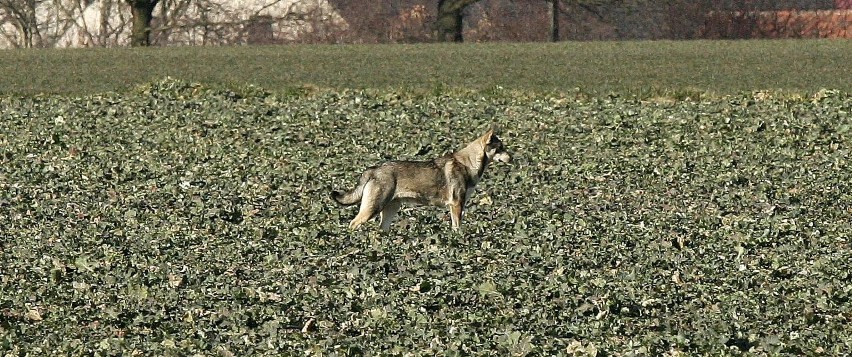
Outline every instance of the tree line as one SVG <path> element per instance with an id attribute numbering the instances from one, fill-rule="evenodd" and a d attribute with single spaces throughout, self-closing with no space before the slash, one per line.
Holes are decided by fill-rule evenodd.
<path id="1" fill-rule="evenodd" d="M 248 2 L 233 0 L 0 0 L 0 38 L 15 47 L 61 47 L 73 42 L 83 46 L 220 45 L 263 43 L 388 43 L 411 42 L 513 41 L 550 41 L 573 40 L 730 38 L 767 37 L 852 37 L 847 30 L 852 0 L 263 0 Z"/>

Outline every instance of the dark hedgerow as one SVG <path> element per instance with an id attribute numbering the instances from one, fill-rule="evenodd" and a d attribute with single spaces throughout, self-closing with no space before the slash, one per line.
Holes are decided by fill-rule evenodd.
<path id="1" fill-rule="evenodd" d="M 75 98 L 52 96 L 0 98 L 0 350 L 15 355 L 111 355 L 141 353 L 148 355 L 445 354 L 539 355 L 720 354 L 841 354 L 851 349 L 852 172 L 849 166 L 852 101 L 847 93 L 828 91 L 802 96 L 750 93 L 713 99 L 641 101 L 625 97 L 551 97 L 507 92 L 410 94 L 386 92 L 339 91 L 277 97 L 258 88 L 218 89 L 167 79 L 127 92 Z M 329 190 L 353 187 L 362 168 L 391 158 L 427 159 L 456 148 L 495 123 L 515 163 L 492 167 L 471 201 L 462 234 L 451 233 L 444 209 L 404 210 L 390 234 L 382 234 L 375 223 L 353 233 L 345 229 L 355 210 L 337 207 L 328 197 Z"/>

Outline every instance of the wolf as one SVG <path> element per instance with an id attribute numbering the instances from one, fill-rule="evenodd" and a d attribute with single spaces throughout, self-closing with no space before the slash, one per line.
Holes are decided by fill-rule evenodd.
<path id="1" fill-rule="evenodd" d="M 465 203 L 469 200 L 485 170 L 492 161 L 508 163 L 513 159 L 493 130 L 489 129 L 486 133 L 459 150 L 429 161 L 390 161 L 377 166 L 367 168 L 362 174 L 357 186 L 348 192 L 332 191 L 330 196 L 339 204 L 345 206 L 353 205 L 360 202 L 359 212 L 349 225 L 353 230 L 379 214 L 383 231 L 388 231 L 402 204 L 409 202 L 424 205 L 449 206 L 452 230 L 460 229 Z"/>

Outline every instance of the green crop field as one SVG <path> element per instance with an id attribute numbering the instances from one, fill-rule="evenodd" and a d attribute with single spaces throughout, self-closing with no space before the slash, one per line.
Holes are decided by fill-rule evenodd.
<path id="1" fill-rule="evenodd" d="M 532 43 L 528 44 L 504 43 L 467 44 L 277 46 L 263 47 L 198 47 L 130 49 L 126 48 L 98 49 L 0 51 L 0 94 L 27 95 L 45 93 L 81 95 L 128 89 L 169 76 L 195 82 L 235 87 L 249 82 L 279 93 L 309 88 L 400 90 L 422 92 L 446 89 L 489 90 L 495 87 L 538 92 L 573 92 L 577 89 L 587 93 L 603 95 L 613 92 L 648 97 L 664 95 L 680 97 L 706 93 L 725 95 L 754 90 L 781 90 L 795 92 L 814 92 L 822 88 L 852 91 L 852 41 L 834 40 L 775 40 L 771 41 L 681 41 Z"/>
<path id="2" fill-rule="evenodd" d="M 118 92 L 83 95 L 0 96 L 0 355 L 364 355 L 723 355 L 732 354 L 841 355 L 852 350 L 852 166 L 852 96 L 842 90 L 818 90 L 805 94 L 758 92 L 684 100 L 573 93 L 548 95 L 497 89 L 482 92 L 338 90 L 283 94 L 248 86 L 207 86 L 167 78 Z M 462 146 L 495 123 L 515 162 L 490 166 L 470 203 L 462 233 L 452 233 L 444 208 L 405 209 L 390 233 L 381 233 L 375 220 L 354 233 L 345 229 L 356 209 L 335 206 L 328 191 L 353 187 L 362 169 L 388 159 L 428 159 Z"/>

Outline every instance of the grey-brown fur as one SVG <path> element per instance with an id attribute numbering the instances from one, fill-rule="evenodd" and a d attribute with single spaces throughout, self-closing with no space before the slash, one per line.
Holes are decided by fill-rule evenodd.
<path id="1" fill-rule="evenodd" d="M 360 202 L 359 214 L 351 221 L 349 228 L 354 229 L 377 215 L 381 216 L 381 226 L 384 231 L 388 230 L 402 203 L 407 202 L 449 207 L 451 215 L 453 229 L 459 229 L 464 206 L 487 166 L 491 161 L 510 162 L 511 157 L 492 129 L 457 152 L 448 154 L 430 161 L 390 161 L 378 166 L 370 167 L 362 174 L 358 184 L 355 188 L 345 193 L 333 190 L 332 198 L 341 205 L 351 205 Z"/>

